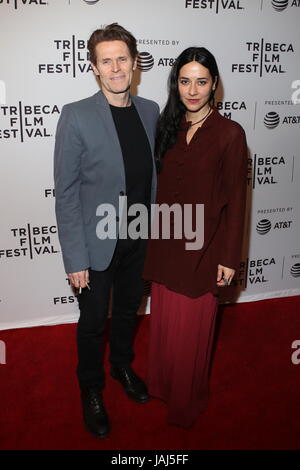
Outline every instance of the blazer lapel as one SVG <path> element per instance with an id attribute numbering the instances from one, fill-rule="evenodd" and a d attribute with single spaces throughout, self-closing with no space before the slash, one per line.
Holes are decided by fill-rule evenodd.
<path id="1" fill-rule="evenodd" d="M 116 166 L 115 171 L 121 173 L 125 179 L 125 173 L 124 162 L 121 148 L 118 136 L 108 101 L 100 89 L 100 91 L 94 95 L 97 112 L 105 128 L 110 147 L 111 148 L 110 155 L 107 156 L 107 158 L 113 158 L 116 162 Z"/>
<path id="2" fill-rule="evenodd" d="M 151 133 L 151 129 L 148 124 L 148 121 L 147 114 L 145 111 L 145 107 L 141 105 L 140 101 L 136 99 L 135 95 L 131 95 L 131 98 L 136 108 L 141 120 L 145 130 L 151 149 L 152 153 L 153 156 L 154 154 L 154 141 L 153 137 Z"/>
<path id="3" fill-rule="evenodd" d="M 94 95 L 97 108 L 99 114 L 106 127 L 108 133 L 111 138 L 112 144 L 122 154 L 120 145 L 117 133 L 112 115 L 110 109 L 109 104 L 107 100 L 101 90 Z M 131 98 L 136 108 L 141 120 L 143 125 L 153 154 L 154 152 L 154 140 L 150 129 L 148 125 L 147 114 L 144 108 L 134 95 L 131 95 Z"/>
<path id="4" fill-rule="evenodd" d="M 122 154 L 117 133 L 114 122 L 108 102 L 101 90 L 94 95 L 98 113 L 101 119 L 104 124 L 111 141 L 112 145 Z"/>

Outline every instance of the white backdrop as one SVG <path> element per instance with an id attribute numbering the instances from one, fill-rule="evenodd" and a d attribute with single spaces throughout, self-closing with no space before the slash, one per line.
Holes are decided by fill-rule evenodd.
<path id="1" fill-rule="evenodd" d="M 0 248 L 0 329 L 77 321 L 78 315 L 77 303 L 65 276 L 56 230 L 53 184 L 53 153 L 55 128 L 63 104 L 89 96 L 98 90 L 87 59 L 86 41 L 93 30 L 113 22 L 118 22 L 132 32 L 138 40 L 139 66 L 133 92 L 159 102 L 161 107 L 165 104 L 167 76 L 174 59 L 184 48 L 194 45 L 207 47 L 216 57 L 220 69 L 221 81 L 216 103 L 221 113 L 239 122 L 246 130 L 250 155 L 248 185 L 249 193 L 245 231 L 245 246 L 236 283 L 240 290 L 239 302 L 300 294 L 299 195 L 300 166 L 299 141 L 300 107 L 295 100 L 300 98 L 300 39 L 299 32 L 300 0 L 130 0 L 0 0 L 0 126 L 1 172 L 0 199 L 1 221 Z"/>

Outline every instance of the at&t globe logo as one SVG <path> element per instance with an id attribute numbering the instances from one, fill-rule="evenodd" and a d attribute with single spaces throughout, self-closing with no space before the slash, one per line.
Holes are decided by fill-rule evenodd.
<path id="1" fill-rule="evenodd" d="M 273 129 L 277 127 L 280 121 L 280 119 L 279 115 L 275 112 L 268 112 L 265 117 L 264 119 L 264 123 L 267 128 L 269 129 Z"/>
<path id="2" fill-rule="evenodd" d="M 267 219 L 263 219 L 259 221 L 256 228 L 258 234 L 259 233 L 260 235 L 264 235 L 270 231 L 271 227 L 271 222 Z"/>
<path id="3" fill-rule="evenodd" d="M 285 10 L 287 8 L 288 4 L 288 0 L 272 0 L 272 5 L 275 10 L 279 12 L 281 12 Z"/>
<path id="4" fill-rule="evenodd" d="M 137 66 L 140 70 L 144 71 L 148 71 L 152 69 L 154 64 L 154 59 L 152 55 L 150 53 L 146 52 L 142 52 L 138 54 L 137 61 Z"/>
<path id="5" fill-rule="evenodd" d="M 300 263 L 295 263 L 297 264 L 294 264 L 291 268 L 290 272 L 293 277 L 300 277 Z"/>

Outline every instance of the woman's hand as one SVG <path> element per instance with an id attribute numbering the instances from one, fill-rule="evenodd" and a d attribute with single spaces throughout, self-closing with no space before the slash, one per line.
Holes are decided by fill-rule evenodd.
<path id="1" fill-rule="evenodd" d="M 229 286 L 231 282 L 233 277 L 234 277 L 235 271 L 234 269 L 228 268 L 219 264 L 218 266 L 217 279 L 217 285 L 220 287 Z"/>

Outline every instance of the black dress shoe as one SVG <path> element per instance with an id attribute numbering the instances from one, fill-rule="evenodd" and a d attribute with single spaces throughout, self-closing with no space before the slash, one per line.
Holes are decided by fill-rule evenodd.
<path id="1" fill-rule="evenodd" d="M 149 401 L 150 397 L 148 393 L 147 388 L 144 382 L 134 372 L 130 366 L 111 366 L 111 376 L 115 379 L 119 381 L 122 385 L 128 397 L 137 402 L 142 403 Z"/>
<path id="2" fill-rule="evenodd" d="M 106 437 L 110 429 L 108 416 L 104 407 L 102 400 L 101 392 L 97 389 L 93 388 L 89 388 L 81 390 L 81 399 L 82 403 L 83 413 L 84 422 L 87 428 L 94 436 L 98 438 L 102 438 Z"/>

